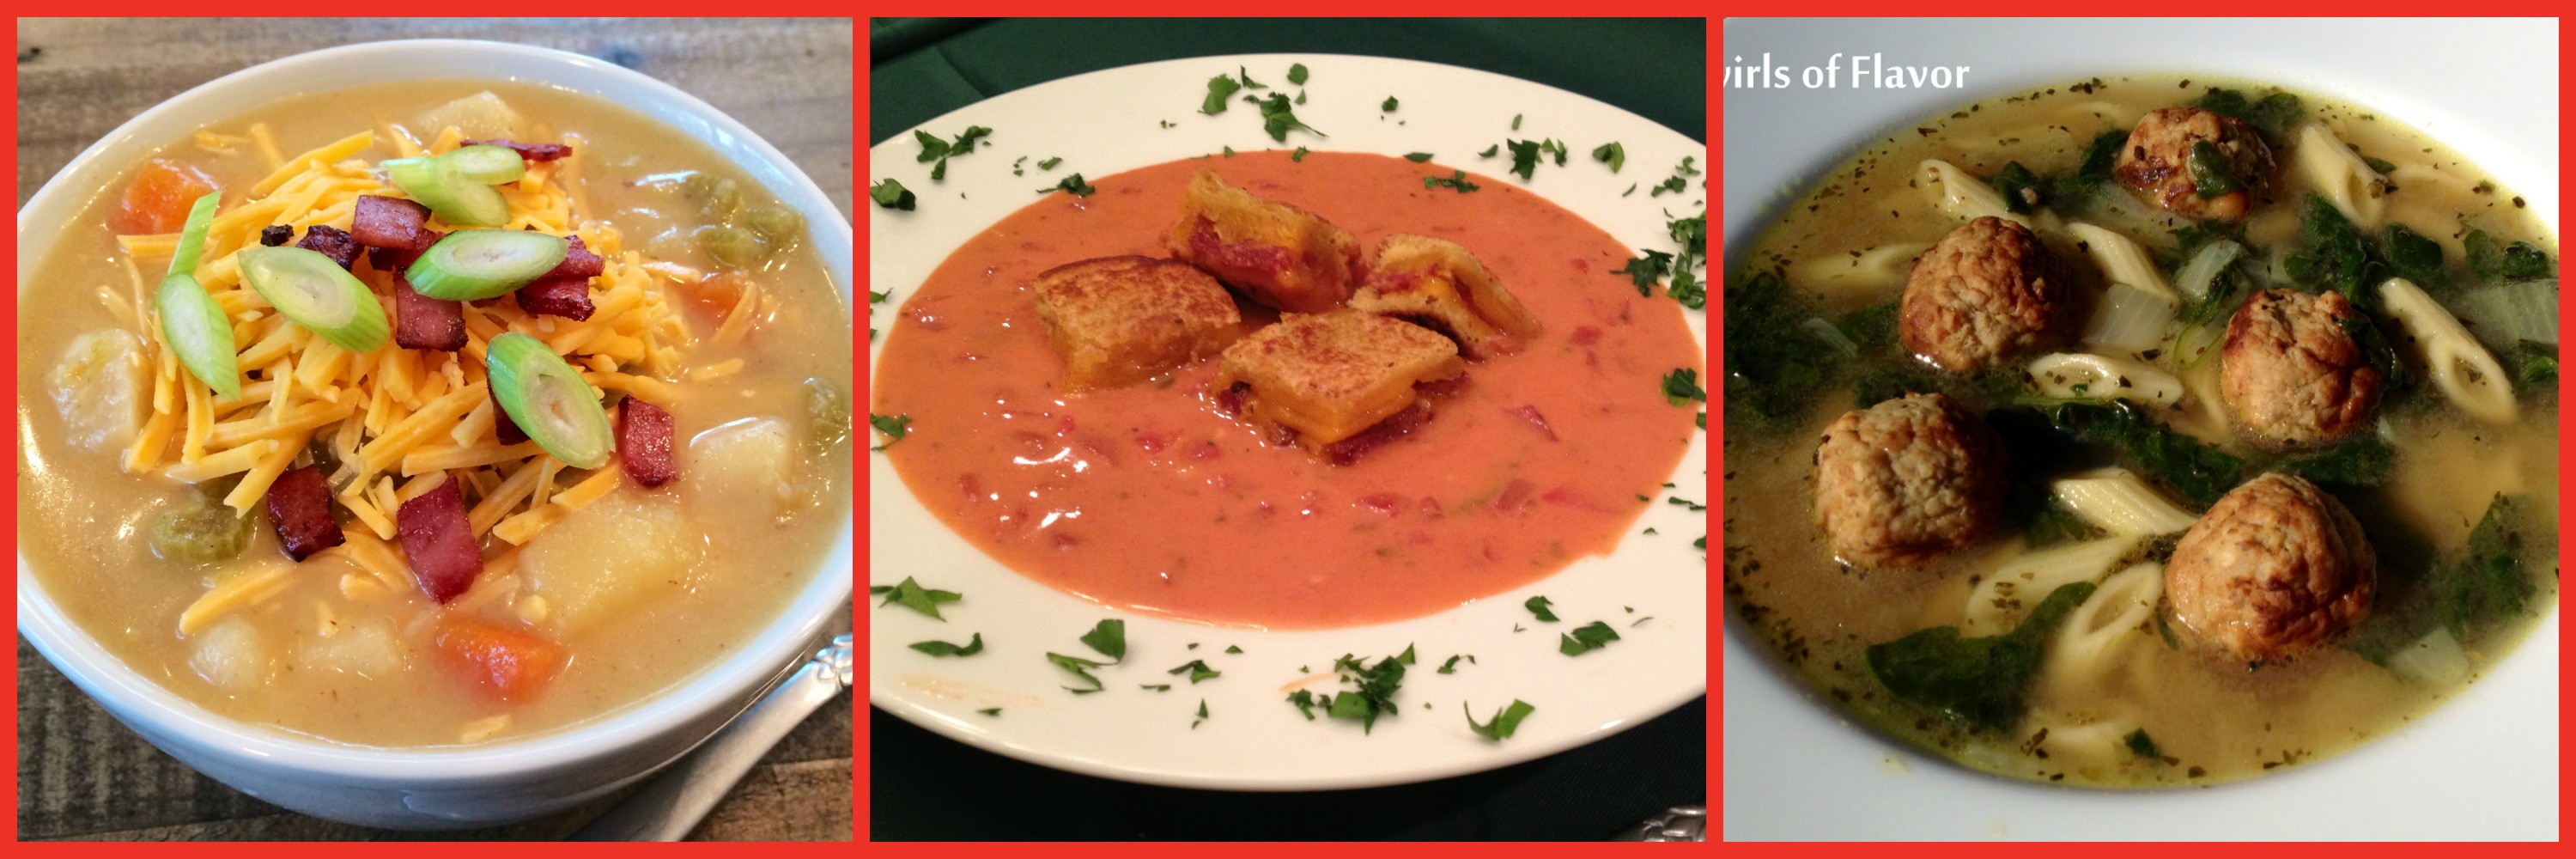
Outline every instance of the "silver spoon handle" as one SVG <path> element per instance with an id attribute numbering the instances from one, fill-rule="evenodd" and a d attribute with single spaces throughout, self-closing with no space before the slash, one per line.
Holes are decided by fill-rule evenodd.
<path id="1" fill-rule="evenodd" d="M 741 716 L 656 777 L 648 785 L 571 836 L 573 841 L 676 841 L 686 836 L 766 753 L 816 709 L 839 696 L 848 694 L 852 681 L 852 636 L 845 634 L 834 639 L 833 646 L 820 651 Z"/>

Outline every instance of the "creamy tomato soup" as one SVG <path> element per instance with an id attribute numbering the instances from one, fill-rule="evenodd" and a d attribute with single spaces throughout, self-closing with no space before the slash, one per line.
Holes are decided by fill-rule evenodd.
<path id="1" fill-rule="evenodd" d="M 987 553 L 1028 577 L 1112 606 L 1207 622 L 1277 628 L 1339 627 L 1429 614 L 1539 578 L 1584 555 L 1605 553 L 1665 486 L 1694 432 L 1697 407 L 1674 407 L 1661 392 L 1665 374 L 1699 365 L 1699 348 L 1676 302 L 1641 296 L 1621 269 L 1630 249 L 1572 213 L 1498 179 L 1472 194 L 1422 187 L 1429 166 L 1365 154 L 1267 152 L 1178 161 L 1097 179 L 1094 196 L 1050 195 L 969 240 L 902 302 L 877 363 L 874 413 L 910 417 L 908 435 L 884 450 L 918 500 Z M 1162 380 L 1075 395 L 1061 391 L 1065 363 L 1052 348 L 1027 284 L 1040 272 L 1078 260 L 1129 254 L 1159 257 L 1194 171 L 1214 170 L 1229 185 L 1310 211 L 1349 232 L 1364 248 L 1395 232 L 1427 235 L 1464 245 L 1544 326 L 1518 353 L 1468 364 L 1464 389 L 1440 402 L 1429 425 L 1346 466 L 1329 465 L 1295 446 L 1273 446 L 1248 424 L 1222 413 L 1207 390 L 1216 362 L 1188 364 Z M 1248 329 L 1276 317 L 1244 302 Z"/>

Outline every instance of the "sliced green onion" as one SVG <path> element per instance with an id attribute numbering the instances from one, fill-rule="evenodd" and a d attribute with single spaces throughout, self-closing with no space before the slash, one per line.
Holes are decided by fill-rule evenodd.
<path id="1" fill-rule="evenodd" d="M 611 431 L 605 411 L 588 383 L 543 342 L 524 333 L 508 332 L 495 337 L 487 345 L 487 369 L 491 388 L 501 408 L 528 437 L 555 458 L 574 468 L 596 468 L 607 463 L 612 447 Z"/>
<path id="2" fill-rule="evenodd" d="M 210 295 L 188 274 L 175 272 L 162 279 L 155 300 L 164 340 L 189 372 L 225 398 L 238 397 L 240 389 L 235 341 L 229 321 Z"/>
<path id="3" fill-rule="evenodd" d="M 488 185 L 476 184 L 458 176 L 452 163 L 438 158 L 389 159 L 380 163 L 393 183 L 405 193 L 429 208 L 441 221 L 458 226 L 501 227 L 509 221 L 507 205 L 498 192 Z"/>
<path id="4" fill-rule="evenodd" d="M 193 271 L 198 265 L 206 237 L 219 202 L 220 190 L 208 193 L 194 201 L 184 224 L 169 273 L 193 275 Z"/>
<path id="5" fill-rule="evenodd" d="M 517 152 L 509 148 L 486 144 L 477 144 L 453 150 L 437 157 L 448 162 L 457 178 L 476 184 L 495 185 L 516 182 L 526 174 L 525 159 Z"/>
<path id="6" fill-rule="evenodd" d="M 403 274 L 417 293 L 430 298 L 467 301 L 494 298 L 525 286 L 558 266 L 566 256 L 569 244 L 563 238 L 539 232 L 519 230 L 461 230 L 445 236 L 421 255 Z"/>
<path id="7" fill-rule="evenodd" d="M 300 246 L 249 247 L 239 252 L 241 278 L 288 319 L 328 341 L 353 353 L 367 353 L 384 345 L 391 329 L 376 294 L 331 258 Z"/>

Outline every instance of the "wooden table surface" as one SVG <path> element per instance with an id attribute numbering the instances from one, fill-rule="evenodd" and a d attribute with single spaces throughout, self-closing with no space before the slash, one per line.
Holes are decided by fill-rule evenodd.
<path id="1" fill-rule="evenodd" d="M 195 85 L 266 60 L 335 45 L 398 38 L 475 38 L 547 46 L 607 59 L 686 90 L 741 121 L 793 159 L 845 213 L 851 214 L 853 25 L 849 19 L 521 20 L 291 18 L 277 19 L 19 19 L 18 201 L 22 205 L 69 159 L 129 118 Z M 295 814 L 246 796 L 185 767 L 122 726 L 57 672 L 22 639 L 17 643 L 19 838 L 99 840 L 486 838 L 546 840 L 564 837 L 623 795 L 571 812 L 507 827 L 449 833 L 409 833 L 366 829 Z M 847 840 L 852 834 L 852 702 L 845 698 L 824 708 L 781 743 L 689 837 L 693 840 Z"/>

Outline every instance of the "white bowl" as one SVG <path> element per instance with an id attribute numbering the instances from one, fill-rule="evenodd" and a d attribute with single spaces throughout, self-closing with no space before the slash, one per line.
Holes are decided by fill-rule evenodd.
<path id="1" fill-rule="evenodd" d="M 252 796 L 307 814 L 360 825 L 420 829 L 464 828 L 533 818 L 575 806 L 641 778 L 689 751 L 750 704 L 813 641 L 850 594 L 854 529 L 843 525 L 821 570 L 779 618 L 726 658 L 650 699 L 572 727 L 520 739 L 450 750 L 412 751 L 336 744 L 253 728 L 191 703 L 132 670 L 68 620 L 20 559 L 17 592 L 20 632 L 64 674 L 138 734 L 188 765 Z M 809 178 L 759 136 L 700 100 L 644 75 L 589 57 L 527 46 L 463 40 L 409 40 L 350 45 L 283 58 L 234 73 L 185 92 L 129 121 L 71 161 L 19 213 L 18 274 L 22 298 L 39 263 L 92 193 L 154 148 L 292 93 L 379 83 L 431 79 L 499 80 L 547 86 L 603 99 L 659 120 L 724 155 L 813 224 L 811 239 L 847 300 L 853 279 L 849 222 Z"/>
<path id="2" fill-rule="evenodd" d="M 1783 674 L 1759 643 L 1732 629 L 1724 636 L 1725 834 L 1730 839 L 1918 839 L 2555 838 L 2557 832 L 2559 623 L 2554 612 L 2490 674 L 2419 720 L 2334 758 L 2214 788 L 2121 792 L 2048 787 L 1976 773 L 1856 726 Z M 2524 197 L 2553 232 L 2558 227 L 2558 51 L 2556 22 L 2307 20 L 2074 20 L 1982 19 L 1879 21 L 1729 20 L 1723 40 L 1723 66 L 1788 65 L 1792 75 L 1837 53 L 1883 53 L 1888 65 L 1969 66 L 1968 88 L 1947 90 L 1739 89 L 1726 93 L 1725 220 L 1728 252 L 1747 247 L 1797 193 L 1867 143 L 1936 111 L 2037 86 L 2121 73 L 2203 73 L 2276 84 L 2366 106 L 2439 139 Z"/>

